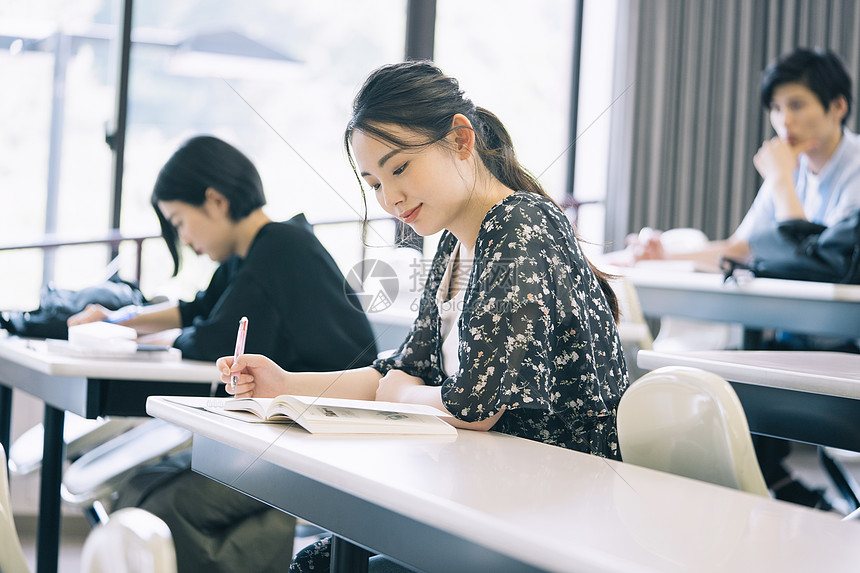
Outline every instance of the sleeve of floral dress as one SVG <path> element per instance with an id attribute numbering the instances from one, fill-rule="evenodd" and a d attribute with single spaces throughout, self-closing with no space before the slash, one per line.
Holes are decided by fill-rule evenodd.
<path id="1" fill-rule="evenodd" d="M 406 338 L 397 351 L 390 356 L 385 358 L 378 359 L 371 365 L 383 375 L 394 369 L 400 370 L 410 375 L 421 378 L 427 383 L 433 379 L 434 365 L 436 361 L 433 352 L 436 344 L 430 322 L 435 317 L 421 313 L 413 324 Z"/>
<path id="2" fill-rule="evenodd" d="M 549 409 L 549 386 L 553 370 L 552 335 L 554 321 L 559 311 L 555 301 L 570 289 L 558 283 L 557 270 L 566 268 L 566 261 L 558 256 L 558 232 L 551 229 L 539 209 L 512 209 L 484 222 L 484 230 L 476 247 L 475 276 L 466 295 L 465 307 L 461 319 L 459 355 L 461 369 L 442 384 L 443 405 L 455 416 L 465 421 L 478 421 L 494 415 L 504 405 L 507 409 L 526 408 Z"/>
<path id="3" fill-rule="evenodd" d="M 439 385 L 442 381 L 438 360 L 441 342 L 439 338 L 439 316 L 436 304 L 436 294 L 441 278 L 457 239 L 452 234 L 445 232 L 440 240 L 438 249 L 430 267 L 426 283 L 419 302 L 418 315 L 404 341 L 395 353 L 389 357 L 375 361 L 372 366 L 384 375 L 392 368 L 423 379 L 426 384 Z"/>

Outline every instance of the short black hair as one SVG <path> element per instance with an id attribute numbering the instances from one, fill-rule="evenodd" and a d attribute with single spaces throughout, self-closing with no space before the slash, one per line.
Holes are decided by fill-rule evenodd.
<path id="1" fill-rule="evenodd" d="M 151 198 L 151 202 L 157 214 L 164 238 L 174 262 L 174 276 L 178 273 L 180 262 L 180 247 L 178 234 L 172 224 L 166 220 L 157 205 L 159 201 L 179 201 L 200 207 L 206 200 L 205 191 L 212 187 L 230 201 L 229 215 L 233 221 L 239 221 L 266 204 L 266 200 L 260 175 L 250 159 L 233 146 L 213 136 L 201 135 L 189 139 L 173 154 L 159 172 Z"/>
<path id="2" fill-rule="evenodd" d="M 841 95 L 847 101 L 847 111 L 841 122 L 844 126 L 851 111 L 852 101 L 851 80 L 840 58 L 834 52 L 801 48 L 782 56 L 763 71 L 760 92 L 762 106 L 766 109 L 771 108 L 773 93 L 776 88 L 786 83 L 796 83 L 804 85 L 814 93 L 822 104 L 825 110 L 829 110 L 830 104 Z"/>

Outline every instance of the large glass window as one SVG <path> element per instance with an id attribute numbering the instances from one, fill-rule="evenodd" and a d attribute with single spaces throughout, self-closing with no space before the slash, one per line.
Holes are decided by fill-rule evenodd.
<path id="1" fill-rule="evenodd" d="M 630 93 L 624 91 L 627 86 L 613 86 L 615 54 L 615 37 L 617 0 L 586 1 L 584 8 L 578 122 L 578 138 L 576 148 L 576 170 L 574 184 L 577 199 L 585 203 L 579 208 L 578 232 L 585 240 L 583 245 L 589 255 L 597 255 L 603 252 L 605 239 L 605 202 L 608 185 L 608 167 L 611 118 L 614 106 Z"/>
<path id="2" fill-rule="evenodd" d="M 512 137 L 521 163 L 540 179 L 549 194 L 559 200 L 565 193 L 569 120 L 572 49 L 573 3 L 544 0 L 525 2 L 514 0 L 475 0 L 468 2 L 453 0 L 438 0 L 435 47 L 436 61 L 445 72 L 458 78 L 474 103 L 495 113 L 507 127 Z"/>
<path id="3" fill-rule="evenodd" d="M 353 95 L 370 68 L 403 58 L 405 26 L 405 1 L 348 2 L 343 0 L 230 2 L 203 0 L 179 3 L 163 0 L 137 3 L 134 16 L 136 43 L 132 53 L 129 115 L 122 229 L 134 233 L 157 227 L 148 199 L 159 167 L 184 139 L 205 132 L 224 138 L 246 152 L 260 170 L 269 203 L 266 212 L 278 221 L 303 211 L 312 223 L 358 219 L 365 213 L 358 187 L 342 151 L 341 139 Z M 145 253 L 145 275 L 147 284 L 174 284 L 169 296 L 185 296 L 202 286 L 203 271 L 183 273 L 188 279 L 166 283 L 169 270 L 161 242 L 150 242 Z M 318 227 L 318 233 L 343 269 L 351 267 L 360 257 L 358 226 Z M 211 263 L 195 260 L 196 265 Z"/>
<path id="4" fill-rule="evenodd" d="M 475 0 L 468 2 L 453 0 L 438 0 L 435 43 L 435 60 L 444 72 L 455 77 L 475 104 L 496 114 L 509 131 L 521 164 L 538 178 L 550 196 L 560 201 L 567 191 L 566 187 L 571 75 L 573 15 L 573 3 L 544 0 L 525 2 L 514 0 Z M 427 242 L 425 252 L 435 248 L 433 240 Z"/>
<path id="5" fill-rule="evenodd" d="M 46 231 L 80 236 L 108 227 L 109 182 L 111 170 L 111 153 L 105 142 L 105 127 L 113 112 L 113 78 L 110 66 L 110 24 L 114 16 L 109 6 L 91 2 L 57 2 L 36 1 L 0 4 L 0 58 L 4 87 L 0 92 L 0 210 L 4 218 L 0 230 L 0 244 L 9 245 L 40 240 Z M 0 252 L 0 303 L 5 308 L 31 309 L 37 302 L 43 267 L 43 253 L 38 250 Z M 61 248 L 56 254 L 57 268 L 54 276 L 72 286 L 104 269 L 106 261 L 103 247 L 94 258 L 92 247 Z"/>
<path id="6" fill-rule="evenodd" d="M 185 139 L 203 132 L 219 136 L 239 147 L 254 161 L 261 173 L 269 202 L 267 214 L 279 221 L 303 211 L 312 223 L 359 218 L 365 212 L 358 187 L 342 151 L 341 139 L 352 97 L 368 71 L 381 64 L 403 59 L 406 1 L 378 0 L 358 3 L 344 0 L 185 1 L 148 0 L 136 2 L 134 9 L 121 228 L 124 234 L 157 234 L 158 224 L 148 199 L 160 166 Z M 0 227 L 0 242 L 7 244 L 39 239 L 44 232 L 50 157 L 59 157 L 56 231 L 73 238 L 105 233 L 110 226 L 111 153 L 104 140 L 115 114 L 116 49 L 120 4 L 117 0 L 71 0 L 60 5 L 46 0 L 0 6 L 0 37 L 22 36 L 23 41 L 0 43 L 0 61 L 6 83 L 18 87 L 0 91 L 0 180 L 5 224 Z M 170 280 L 172 265 L 161 240 L 144 243 L 142 287 L 145 293 L 185 298 L 206 284 L 214 264 L 189 252 L 179 277 Z M 39 250 L 0 252 L 0 266 L 15 269 L 16 281 L 2 279 L 0 307 L 33 309 L 42 277 L 42 258 Z M 59 287 L 78 288 L 101 281 L 109 256 L 108 247 L 66 247 L 57 251 L 54 279 Z M 358 226 L 319 227 L 317 231 L 343 269 L 353 266 L 361 255 Z M 133 243 L 121 248 L 123 277 L 134 278 Z M 74 37 L 67 52 L 50 49 L 51 33 Z M 61 153 L 50 156 L 52 117 L 59 118 L 55 127 Z M 391 240 L 390 228 L 368 237 L 370 244 Z M 65 73 L 64 90 L 56 91 L 55 68 Z M 371 214 L 379 214 L 377 206 L 370 204 Z M 47 38 L 38 46 L 30 40 Z"/>
<path id="7" fill-rule="evenodd" d="M 403 58 L 406 0 L 329 0 L 185 1 L 152 0 L 135 2 L 121 228 L 124 234 L 156 234 L 159 228 L 148 199 L 160 166 L 185 139 L 203 132 L 224 138 L 246 152 L 260 169 L 269 200 L 268 215 L 281 220 L 303 211 L 312 223 L 359 218 L 365 208 L 342 149 L 341 136 L 353 95 L 370 69 Z M 49 191 L 56 194 L 57 216 L 52 230 L 74 238 L 104 233 L 110 227 L 111 153 L 104 140 L 115 115 L 116 40 L 121 4 L 118 0 L 69 0 L 60 4 L 46 0 L 0 4 L 0 62 L 9 88 L 0 92 L 0 197 L 4 214 L 0 244 L 39 239 L 45 231 Z M 434 59 L 446 72 L 457 77 L 474 101 L 496 113 L 509 128 L 522 163 L 537 175 L 554 199 L 564 198 L 570 149 L 569 116 L 573 3 L 556 1 L 474 0 L 466 3 L 438 0 Z M 189 252 L 179 278 L 170 279 L 172 267 L 164 245 L 157 239 L 144 242 L 142 287 L 146 293 L 185 298 L 206 284 L 214 264 Z M 40 250 L 0 252 L 0 308 L 34 308 L 43 274 Z M 580 122 L 581 132 L 612 99 L 592 79 L 595 68 L 606 79 L 612 54 L 587 20 L 597 3 L 587 3 Z M 66 247 L 57 251 L 54 278 L 58 286 L 76 289 L 101 280 L 109 257 L 108 247 Z M 602 147 L 596 123 L 578 142 L 577 198 L 598 199 L 606 191 L 601 160 L 585 153 Z M 362 255 L 357 225 L 333 225 L 316 230 L 343 270 L 351 268 Z M 602 207 L 580 212 L 580 234 L 594 242 L 602 241 Z M 133 243 L 121 248 L 122 277 L 134 278 Z M 369 244 L 386 244 L 393 235 L 389 225 L 368 234 Z M 384 215 L 371 196 L 367 205 L 371 217 Z"/>
<path id="8" fill-rule="evenodd" d="M 574 147 L 569 128 L 573 43 L 574 3 L 543 0 L 525 3 L 514 0 L 475 0 L 465 3 L 454 0 L 439 0 L 436 30 L 436 60 L 446 72 L 458 78 L 475 103 L 496 113 L 509 129 L 522 164 L 538 177 L 550 196 L 560 201 L 570 190 L 566 188 L 569 153 L 576 153 L 575 198 L 588 203 L 580 208 L 577 229 L 586 250 L 600 253 L 604 235 L 604 212 L 610 108 L 615 94 L 611 93 L 616 1 L 586 1 L 584 9 L 578 123 L 579 137 Z"/>

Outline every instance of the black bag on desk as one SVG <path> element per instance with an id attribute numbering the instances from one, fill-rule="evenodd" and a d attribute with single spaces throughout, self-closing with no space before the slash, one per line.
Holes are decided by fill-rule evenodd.
<path id="1" fill-rule="evenodd" d="M 10 311 L 0 313 L 0 326 L 12 334 L 29 337 L 63 339 L 68 339 L 67 318 L 83 310 L 90 303 L 100 304 L 113 311 L 124 306 L 145 304 L 146 299 L 136 285 L 123 281 L 115 276 L 104 283 L 77 291 L 53 288 L 50 284 L 41 291 L 39 309 L 30 312 Z"/>
<path id="2" fill-rule="evenodd" d="M 750 269 L 757 277 L 764 277 L 851 284 L 860 284 L 860 209 L 829 227 L 803 220 L 793 220 L 782 222 L 773 227 L 753 234 L 749 242 L 753 257 Z"/>

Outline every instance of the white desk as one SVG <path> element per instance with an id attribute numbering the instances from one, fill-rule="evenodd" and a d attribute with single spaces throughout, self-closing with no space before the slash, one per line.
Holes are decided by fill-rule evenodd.
<path id="1" fill-rule="evenodd" d="M 460 431 L 457 438 L 356 437 L 313 436 L 296 427 L 245 423 L 190 407 L 201 404 L 201 399 L 153 397 L 147 403 L 148 413 L 195 432 L 192 467 L 201 473 L 330 530 L 356 544 L 428 571 L 501 571 L 680 572 L 855 570 L 860 559 L 860 526 L 835 515 L 501 434 Z"/>
<path id="2" fill-rule="evenodd" d="M 90 419 L 107 415 L 138 416 L 145 415 L 145 400 L 151 394 L 208 395 L 212 384 L 220 378 L 214 363 L 183 360 L 178 362 L 149 362 L 134 360 L 83 359 L 49 353 L 44 341 L 5 337 L 0 339 L 0 442 L 9 452 L 12 389 L 17 388 L 45 401 L 43 462 L 42 462 L 37 540 L 37 572 L 56 572 L 61 519 L 60 506 L 60 488 L 64 455 L 63 431 L 65 410 Z"/>
<path id="3" fill-rule="evenodd" d="M 840 336 L 847 338 L 860 338 L 860 286 L 761 278 L 724 282 L 722 275 L 709 273 L 665 271 L 654 268 L 646 269 L 611 267 L 608 272 L 624 274 L 636 287 L 644 315 L 652 317 L 674 316 L 712 321 L 739 323 L 750 329 L 776 328 L 798 333 Z"/>
<path id="4" fill-rule="evenodd" d="M 691 366 L 716 373 L 731 382 L 742 403 L 752 432 L 820 445 L 860 451 L 860 355 L 828 352 L 748 351 L 709 351 L 675 352 L 639 351 L 637 361 L 639 366 L 648 370 L 669 365 Z"/>

